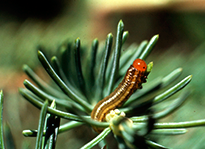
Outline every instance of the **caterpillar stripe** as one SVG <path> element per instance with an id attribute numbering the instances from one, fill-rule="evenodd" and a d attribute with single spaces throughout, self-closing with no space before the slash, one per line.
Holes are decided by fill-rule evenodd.
<path id="1" fill-rule="evenodd" d="M 113 110 L 122 106 L 137 89 L 141 89 L 142 87 L 142 85 L 141 84 L 146 82 L 146 77 L 147 79 L 146 73 L 147 67 L 146 62 L 140 59 L 136 59 L 133 63 L 128 69 L 124 78 L 122 81 L 114 91 L 109 95 L 97 103 L 91 113 L 91 118 L 94 120 L 101 122 L 105 120 L 105 116 L 112 110 Z M 99 133 L 100 132 L 104 129 L 100 128 L 98 128 L 93 126 L 93 129 L 97 132 Z"/>

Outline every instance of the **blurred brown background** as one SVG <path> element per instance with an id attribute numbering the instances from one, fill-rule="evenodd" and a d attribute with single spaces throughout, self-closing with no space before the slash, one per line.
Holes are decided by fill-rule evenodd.
<path id="1" fill-rule="evenodd" d="M 23 129 L 36 129 L 38 124 L 39 110 L 32 106 L 18 94 L 18 87 L 23 87 L 23 80 L 27 78 L 21 70 L 22 65 L 26 63 L 40 74 L 42 73 L 37 57 L 36 51 L 40 44 L 51 52 L 56 49 L 59 45 L 69 39 L 74 41 L 79 36 L 83 44 L 89 47 L 93 39 L 97 37 L 103 44 L 107 34 L 111 32 L 115 35 L 118 21 L 122 19 L 125 25 L 125 30 L 128 30 L 130 35 L 127 41 L 128 44 L 134 42 L 140 43 L 143 40 L 149 40 L 154 34 L 159 34 L 160 38 L 155 49 L 147 61 L 154 61 L 154 68 L 149 80 L 159 75 L 166 75 L 175 68 L 182 67 L 184 71 L 181 78 L 193 73 L 193 79 L 190 85 L 194 90 L 193 94 L 182 108 L 175 112 L 163 121 L 180 121 L 202 119 L 205 111 L 204 86 L 205 79 L 204 75 L 205 51 L 205 1 L 197 0 L 193 1 L 189 0 L 180 0 L 176 1 L 170 0 L 137 0 L 139 1 L 129 0 L 125 1 L 121 0 L 99 0 L 75 1 L 57 0 L 43 1 L 37 0 L 28 2 L 23 0 L 4 0 L 0 2 L 0 88 L 3 89 L 5 97 L 4 114 L 4 121 L 8 122 L 14 137 L 16 148 L 34 148 L 35 138 L 25 138 L 21 133 Z M 159 138 L 158 142 L 166 146 L 179 149 L 190 148 L 205 148 L 204 138 L 205 129 L 203 127 L 190 129 L 186 135 Z M 84 132 L 78 132 L 75 139 L 71 132 L 60 135 L 57 144 L 57 148 L 78 148 L 88 141 L 82 137 Z"/>

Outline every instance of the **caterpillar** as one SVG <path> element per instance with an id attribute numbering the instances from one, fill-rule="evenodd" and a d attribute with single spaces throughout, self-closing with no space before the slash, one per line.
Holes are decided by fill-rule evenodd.
<path id="1" fill-rule="evenodd" d="M 146 82 L 146 79 L 148 74 L 146 73 L 147 67 L 147 66 L 146 62 L 141 59 L 135 59 L 133 63 L 128 69 L 122 81 L 114 91 L 109 95 L 103 99 L 98 102 L 93 109 L 91 113 L 91 118 L 94 120 L 101 122 L 105 120 L 105 116 L 112 110 L 113 110 L 122 106 L 137 89 L 141 89 L 142 87 L 142 85 L 141 84 Z M 103 129 L 104 128 L 98 128 L 93 126 L 93 128 L 96 132 L 100 133 Z"/>

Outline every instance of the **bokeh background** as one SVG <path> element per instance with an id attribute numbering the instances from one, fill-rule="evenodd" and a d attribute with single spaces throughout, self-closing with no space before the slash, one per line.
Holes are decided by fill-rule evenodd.
<path id="1" fill-rule="evenodd" d="M 50 79 L 41 68 L 37 58 L 37 47 L 41 46 L 45 48 L 47 52 L 52 54 L 59 45 L 69 40 L 73 41 L 79 36 L 81 40 L 81 44 L 89 48 L 93 39 L 97 37 L 102 44 L 103 44 L 107 34 L 111 32 L 116 36 L 116 27 L 119 20 L 122 19 L 125 25 L 125 30 L 129 30 L 129 37 L 126 44 L 130 44 L 134 42 L 139 43 L 144 40 L 148 40 L 154 35 L 159 34 L 160 38 L 154 50 L 146 61 L 154 61 L 154 67 L 152 73 L 149 77 L 150 80 L 160 75 L 164 76 L 176 68 L 183 67 L 183 73 L 179 80 L 190 74 L 193 74 L 193 79 L 189 85 L 193 92 L 183 106 L 163 121 L 181 121 L 203 119 L 205 111 L 205 91 L 204 93 L 205 73 L 205 1 L 197 0 L 194 1 L 190 0 L 127 0 L 97 0 L 99 1 L 89 0 L 85 1 L 75 0 L 68 1 L 64 0 L 37 0 L 28 2 L 23 0 L 4 0 L 0 2 L 0 87 L 4 92 L 5 101 L 4 108 L 4 122 L 8 124 L 14 139 L 15 148 L 19 149 L 24 148 L 34 148 L 35 138 L 25 138 L 22 134 L 22 129 L 37 129 L 39 113 L 40 111 L 31 105 L 18 94 L 18 88 L 23 86 L 23 81 L 27 78 L 21 69 L 23 64 L 27 64 L 46 80 Z M 179 149 L 189 148 L 196 149 L 201 149 L 205 148 L 205 127 L 189 128 L 188 133 L 184 135 L 174 136 L 160 136 L 156 138 L 157 142 L 168 147 Z M 91 139 L 85 136 L 91 130 L 86 126 L 82 126 L 82 129 L 76 129 L 60 135 L 57 144 L 57 148 L 78 148 L 83 145 Z"/>

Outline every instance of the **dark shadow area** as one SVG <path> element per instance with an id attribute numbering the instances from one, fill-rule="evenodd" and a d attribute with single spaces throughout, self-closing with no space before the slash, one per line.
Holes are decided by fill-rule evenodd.
<path id="1" fill-rule="evenodd" d="M 22 21 L 26 20 L 28 18 L 34 18 L 47 21 L 48 20 L 50 20 L 62 13 L 64 9 L 65 4 L 70 5 L 72 1 L 56 0 L 33 0 L 29 1 L 21 0 L 3 0 L 1 1 L 0 2 L 0 14 L 2 14 L 5 16 L 16 18 L 17 20 Z"/>

